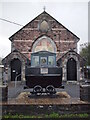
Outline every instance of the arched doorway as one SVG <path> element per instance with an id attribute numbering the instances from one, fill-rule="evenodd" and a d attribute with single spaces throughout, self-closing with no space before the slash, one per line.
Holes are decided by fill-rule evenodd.
<path id="1" fill-rule="evenodd" d="M 70 58 L 67 63 L 67 80 L 70 81 L 68 80 L 72 81 L 76 81 L 77 79 L 77 68 L 76 61 L 72 58 Z"/>
<path id="2" fill-rule="evenodd" d="M 18 59 L 13 59 L 11 62 L 11 81 L 15 81 L 16 76 L 18 76 L 17 79 L 17 81 L 21 81 L 21 61 Z"/>

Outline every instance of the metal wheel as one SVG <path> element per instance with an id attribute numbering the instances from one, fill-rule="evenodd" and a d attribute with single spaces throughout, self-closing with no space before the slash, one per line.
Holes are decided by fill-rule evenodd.
<path id="1" fill-rule="evenodd" d="M 56 91 L 54 87 L 55 86 L 50 85 L 46 87 L 46 92 L 48 95 L 52 95 L 56 93 Z"/>
<path id="2" fill-rule="evenodd" d="M 44 89 L 40 86 L 38 85 L 33 88 L 33 93 L 37 95 L 41 95 L 43 90 Z"/>

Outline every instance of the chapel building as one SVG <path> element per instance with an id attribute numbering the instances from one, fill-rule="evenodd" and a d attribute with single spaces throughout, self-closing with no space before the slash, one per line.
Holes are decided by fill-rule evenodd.
<path id="1" fill-rule="evenodd" d="M 58 21 L 45 11 L 43 11 L 43 12 L 27 24 L 18 31 L 12 35 L 9 39 L 11 42 L 11 53 L 4 58 L 3 61 L 2 61 L 8 73 L 8 81 L 15 81 L 16 74 L 17 75 L 19 76 L 18 79 L 18 80 L 23 82 L 24 80 L 25 82 L 25 67 L 26 63 L 31 61 L 31 53 L 33 53 L 41 51 L 48 51 L 54 53 L 56 53 L 56 56 L 57 66 L 62 66 L 63 70 L 63 81 L 76 81 L 80 80 L 80 66 L 82 62 L 83 64 L 83 59 L 77 52 L 77 44 L 80 39 L 79 37 L 78 37 L 64 26 L 60 23 Z"/>

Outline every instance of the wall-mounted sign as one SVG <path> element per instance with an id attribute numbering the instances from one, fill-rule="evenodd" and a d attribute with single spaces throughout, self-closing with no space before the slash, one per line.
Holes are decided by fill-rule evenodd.
<path id="1" fill-rule="evenodd" d="M 42 74 L 48 74 L 48 68 L 42 68 L 40 69 L 41 73 Z"/>

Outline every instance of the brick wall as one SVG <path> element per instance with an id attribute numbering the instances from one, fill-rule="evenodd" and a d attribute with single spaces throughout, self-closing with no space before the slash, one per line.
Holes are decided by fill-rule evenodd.
<path id="1" fill-rule="evenodd" d="M 12 50 L 16 48 L 17 49 L 22 53 L 28 57 L 29 56 L 29 51 L 32 51 L 32 46 L 37 39 L 38 37 L 39 39 L 39 37 L 44 35 L 49 37 L 55 42 L 57 49 L 57 57 L 60 50 L 61 54 L 59 54 L 59 56 L 62 56 L 62 53 L 64 54 L 64 51 L 68 51 L 71 48 L 76 48 L 77 46 L 77 37 L 60 24 L 58 22 L 45 12 L 42 13 L 42 14 L 37 17 L 31 22 L 29 23 L 19 31 L 10 38 L 12 42 Z M 39 25 L 41 21 L 44 21 L 42 20 L 47 20 L 48 23 L 50 27 L 51 28 L 47 31 L 49 32 L 43 32 L 39 30 Z"/>

